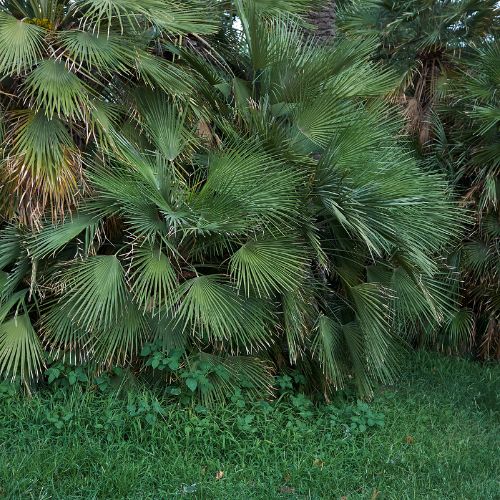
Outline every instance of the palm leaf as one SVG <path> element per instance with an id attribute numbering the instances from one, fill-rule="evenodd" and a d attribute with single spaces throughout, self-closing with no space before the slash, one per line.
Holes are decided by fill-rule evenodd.
<path id="1" fill-rule="evenodd" d="M 251 291 L 256 293 L 260 296 L 268 296 L 273 289 L 277 292 L 287 291 L 292 292 L 298 288 L 304 277 L 307 255 L 305 249 L 299 242 L 284 238 L 262 238 L 255 240 L 251 240 L 246 243 L 236 252 L 232 256 L 230 262 L 230 272 L 237 284 L 238 288 L 243 288 L 244 292 L 249 296 Z"/>
<path id="2" fill-rule="evenodd" d="M 283 293 L 282 299 L 283 319 L 283 328 L 286 339 L 289 357 L 291 363 L 296 364 L 298 360 L 302 358 L 306 351 L 309 334 L 313 330 L 315 318 L 317 314 L 317 304 L 313 297 L 314 293 L 313 285 L 314 281 L 311 276 L 307 276 L 299 288 L 292 291 Z"/>
<path id="3" fill-rule="evenodd" d="M 44 341 L 44 345 L 49 351 L 51 355 L 73 364 L 81 363 L 88 359 L 90 352 L 89 346 L 90 342 L 90 336 L 88 332 L 74 321 L 71 311 L 71 302 L 55 302 L 44 311 L 40 318 L 40 333 Z"/>
<path id="4" fill-rule="evenodd" d="M 15 226 L 8 226 L 0 231 L 0 269 L 3 269 L 14 262 L 21 254 L 21 238 Z"/>
<path id="5" fill-rule="evenodd" d="M 109 32 L 112 25 L 117 23 L 123 32 L 124 27 L 135 29 L 139 28 L 143 20 L 166 30 L 171 33 L 181 34 L 190 33 L 209 33 L 215 31 L 216 25 L 210 18 L 209 12 L 202 2 L 190 1 L 182 4 L 174 1 L 165 2 L 161 0 L 143 0 L 139 2 L 132 0 L 78 0 L 75 7 L 83 13 L 84 19 L 84 26 L 88 24 L 99 29 L 100 25 L 106 26 Z"/>
<path id="6" fill-rule="evenodd" d="M 63 122 L 56 118 L 49 119 L 42 111 L 37 112 L 26 110 L 16 112 L 7 140 L 11 147 L 11 156 L 7 163 L 9 174 L 23 191 L 26 202 L 32 201 L 29 198 L 30 192 L 38 195 L 38 201 L 44 205 L 50 199 L 54 202 L 54 206 L 58 208 L 74 199 L 76 192 L 81 160 L 70 135 Z"/>
<path id="7" fill-rule="evenodd" d="M 364 339 L 364 348 L 369 368 L 375 373 L 378 379 L 386 383 L 394 382 L 399 365 L 398 346 L 391 329 L 391 316 L 392 312 L 389 306 L 389 291 L 374 283 L 363 283 L 348 289 L 354 300 L 358 323 L 363 333 Z"/>
<path id="8" fill-rule="evenodd" d="M 218 275 L 208 275 L 190 279 L 179 287 L 179 305 L 176 315 L 185 328 L 191 328 L 194 336 L 214 342 L 222 342 L 227 349 L 234 352 L 244 350 L 248 353 L 257 349 L 269 345 L 271 334 L 269 327 L 271 323 L 271 316 L 263 302 L 253 298 L 244 299 Z"/>
<path id="9" fill-rule="evenodd" d="M 88 94 L 90 90 L 75 73 L 69 70 L 63 62 L 52 59 L 44 59 L 38 65 L 26 78 L 24 86 L 24 91 L 27 98 L 32 99 L 35 109 L 43 111 L 50 120 L 55 114 L 59 117 L 68 117 L 84 119 L 87 112 L 89 100 Z"/>
<path id="10" fill-rule="evenodd" d="M 85 231 L 84 246 L 87 253 L 98 227 L 99 221 L 96 215 L 80 213 L 58 224 L 47 224 L 38 232 L 29 237 L 27 243 L 28 252 L 33 259 L 42 259 L 62 249 L 71 241 Z"/>
<path id="11" fill-rule="evenodd" d="M 297 210 L 298 188 L 304 174 L 285 167 L 277 159 L 266 153 L 256 144 L 252 145 L 247 144 L 224 149 L 224 153 L 211 155 L 209 159 L 209 170 L 206 182 L 201 190 L 191 199 L 191 205 L 202 217 L 199 223 L 200 229 L 237 232 L 243 232 L 247 230 L 257 231 L 261 228 L 272 226 L 279 231 L 295 223 L 301 217 Z"/>
<path id="12" fill-rule="evenodd" d="M 138 355 L 139 351 L 143 344 L 148 332 L 148 325 L 146 320 L 133 304 L 129 303 L 124 309 L 118 320 L 113 324 L 108 326 L 104 329 L 97 332 L 92 336 L 92 343 L 93 359 L 98 362 L 104 364 L 108 367 L 125 364 Z"/>
<path id="13" fill-rule="evenodd" d="M 289 13 L 304 14 L 310 11 L 313 3 L 318 3 L 310 0 L 242 0 L 241 3 L 246 9 L 254 9 L 263 14 L 284 14 Z"/>
<path id="14" fill-rule="evenodd" d="M 88 330 L 96 328 L 106 329 L 114 325 L 124 313 L 127 301 L 127 293 L 122 265 L 115 255 L 98 255 L 74 262 L 60 274 L 64 289 L 63 301 L 68 303 L 70 317 L 79 325 Z"/>
<path id="15" fill-rule="evenodd" d="M 171 309 L 160 310 L 157 315 L 148 317 L 152 334 L 152 340 L 161 343 L 162 348 L 168 352 L 177 349 L 185 349 L 188 339 L 188 331 L 182 328 L 182 326 L 174 317 Z"/>
<path id="16" fill-rule="evenodd" d="M 177 96 L 183 96 L 192 93 L 194 76 L 184 71 L 178 66 L 173 64 L 162 58 L 158 57 L 146 52 L 137 52 L 135 64 L 137 73 L 141 80 L 154 90 L 161 90 L 170 95 Z"/>
<path id="17" fill-rule="evenodd" d="M 0 76 L 19 74 L 27 70 L 37 62 L 42 56 L 42 51 L 44 47 L 44 37 L 45 31 L 43 28 L 15 18 L 5 12 L 0 12 L 0 45 L 2 49 L 0 52 Z"/>
<path id="18" fill-rule="evenodd" d="M 117 34 L 111 33 L 107 35 L 86 31 L 73 29 L 58 33 L 58 37 L 62 45 L 65 49 L 65 54 L 77 69 L 83 64 L 89 70 L 96 70 L 105 74 L 118 73 L 123 76 L 131 74 L 135 59 L 135 54 L 134 45 L 123 36 Z"/>
<path id="19" fill-rule="evenodd" d="M 475 331 L 474 317 L 471 311 L 466 309 L 459 309 L 451 317 L 444 327 L 442 343 L 442 348 L 447 348 L 459 352 L 465 348 L 463 347 L 471 347 Z"/>
<path id="20" fill-rule="evenodd" d="M 188 131 L 185 127 L 186 117 L 186 110 L 182 110 L 178 107 L 162 98 L 156 96 L 142 102 L 140 110 L 143 118 L 146 130 L 151 138 L 156 149 L 164 155 L 167 160 L 174 161 L 183 151 L 189 142 L 194 140 L 193 135 L 188 133 Z"/>
<path id="21" fill-rule="evenodd" d="M 373 377 L 370 377 L 367 365 L 367 360 L 364 342 L 364 336 L 359 326 L 356 322 L 351 322 L 342 326 L 344 337 L 348 350 L 355 382 L 360 394 L 366 397 L 371 397 L 373 394 Z"/>
<path id="22" fill-rule="evenodd" d="M 203 404 L 207 406 L 224 402 L 228 396 L 243 387 L 256 397 L 265 397 L 272 394 L 273 379 L 270 368 L 265 362 L 255 357 L 243 356 L 220 356 L 202 352 L 188 358 L 188 363 L 191 370 L 202 370 L 208 373 L 206 383 L 196 388 Z"/>
<path id="23" fill-rule="evenodd" d="M 318 320 L 315 330 L 311 348 L 312 352 L 313 358 L 317 359 L 325 376 L 327 381 L 327 385 L 332 384 L 336 390 L 344 388 L 347 377 L 348 370 L 345 364 L 345 351 L 346 349 L 343 330 L 341 324 L 327 316 L 321 315 Z"/>
<path id="24" fill-rule="evenodd" d="M 6 377 L 14 378 L 19 375 L 23 381 L 38 376 L 41 372 L 44 361 L 44 354 L 39 340 L 33 328 L 30 320 L 28 316 L 24 314 L 15 317 L 6 322 L 0 324 L 0 374 Z"/>
<path id="25" fill-rule="evenodd" d="M 172 305 L 177 284 L 177 278 L 176 273 L 168 257 L 160 249 L 146 245 L 137 250 L 132 256 L 131 269 L 132 292 L 139 307 L 145 310 L 150 310 L 154 313 L 159 309 L 164 308 L 168 308 Z"/>

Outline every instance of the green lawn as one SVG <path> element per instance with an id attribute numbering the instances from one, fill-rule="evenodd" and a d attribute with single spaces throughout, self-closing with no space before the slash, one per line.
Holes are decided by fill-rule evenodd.
<path id="1" fill-rule="evenodd" d="M 442 358 L 435 355 L 419 354 L 413 360 L 407 374 L 397 387 L 380 390 L 368 409 L 358 406 L 359 420 L 349 409 L 311 408 L 299 397 L 294 403 L 287 398 L 277 404 L 254 404 L 239 400 L 215 411 L 154 404 L 151 394 L 138 391 L 131 395 L 119 397 L 44 392 L 30 399 L 4 395 L 0 401 L 0 498 L 177 498 L 295 498 L 402 499 L 409 498 L 500 499 L 500 437 L 498 389 L 500 385 L 500 366 L 483 367 L 463 360 Z M 366 431 L 350 430 L 356 420 L 362 425 L 372 423 Z"/>

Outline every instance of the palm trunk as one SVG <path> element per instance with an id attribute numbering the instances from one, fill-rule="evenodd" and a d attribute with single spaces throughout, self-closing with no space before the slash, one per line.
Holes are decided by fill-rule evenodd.
<path id="1" fill-rule="evenodd" d="M 329 43 L 335 36 L 336 12 L 335 5 L 337 0 L 319 0 L 317 6 L 309 13 L 308 20 L 315 28 L 310 32 L 319 39 L 321 43 Z"/>

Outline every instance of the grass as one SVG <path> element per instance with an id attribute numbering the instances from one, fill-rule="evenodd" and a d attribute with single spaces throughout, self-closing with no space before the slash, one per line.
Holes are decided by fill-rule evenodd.
<path id="1" fill-rule="evenodd" d="M 163 405 L 143 390 L 122 397 L 70 392 L 42 392 L 31 398 L 4 395 L 0 403 L 0 497 L 77 499 L 106 498 L 174 498 L 181 496 L 204 499 L 336 498 L 359 499 L 407 498 L 500 499 L 498 473 L 500 464 L 499 403 L 500 369 L 498 365 L 485 367 L 466 361 L 422 353 L 416 355 L 407 374 L 397 387 L 381 389 L 371 405 L 312 408 L 305 398 L 285 398 L 277 404 L 253 403 L 237 398 L 229 405 L 212 410 Z"/>

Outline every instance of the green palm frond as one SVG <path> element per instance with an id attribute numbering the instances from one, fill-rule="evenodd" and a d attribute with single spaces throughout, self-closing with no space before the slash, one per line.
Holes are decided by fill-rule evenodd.
<path id="1" fill-rule="evenodd" d="M 68 215 L 68 219 L 56 224 L 46 224 L 39 232 L 34 234 L 29 237 L 26 245 L 30 256 L 34 259 L 43 259 L 60 250 L 84 232 L 85 232 L 82 242 L 85 254 L 87 253 L 97 230 L 99 220 L 96 216 L 91 214 L 80 213 L 73 216 Z"/>
<path id="2" fill-rule="evenodd" d="M 201 370 L 209 374 L 202 384 L 198 384 L 197 390 L 203 404 L 208 406 L 217 403 L 221 403 L 227 399 L 227 395 L 233 393 L 243 387 L 247 391 L 259 397 L 272 395 L 273 378 L 269 366 L 260 359 L 247 356 L 219 356 L 203 352 L 187 359 L 192 371 Z"/>
<path id="3" fill-rule="evenodd" d="M 152 340 L 158 342 L 166 352 L 178 349 L 185 349 L 189 339 L 189 333 L 175 318 L 171 309 L 163 309 L 153 316 L 147 316 L 150 326 Z"/>
<path id="4" fill-rule="evenodd" d="M 79 77 L 67 68 L 64 62 L 57 61 L 52 59 L 44 59 L 38 65 L 28 76 L 25 81 L 25 93 L 26 97 L 32 100 L 36 111 L 42 110 L 51 119 L 55 114 L 60 117 L 70 117 L 84 119 L 88 104 L 88 96 L 89 90 Z"/>
<path id="5" fill-rule="evenodd" d="M 99 28 L 102 24 L 108 31 L 114 23 L 124 30 L 127 25 L 138 29 L 144 19 L 153 24 L 172 33 L 181 34 L 194 32 L 199 33 L 208 33 L 213 32 L 216 26 L 208 15 L 208 11 L 201 2 L 191 1 L 187 5 L 174 1 L 165 2 L 161 0 L 143 0 L 139 2 L 132 0 L 77 0 L 75 7 L 82 12 L 85 20 L 84 24 L 88 23 Z"/>
<path id="6" fill-rule="evenodd" d="M 138 354 L 148 335 L 148 325 L 144 316 L 137 309 L 133 304 L 129 303 L 124 308 L 116 322 L 93 334 L 91 347 L 94 360 L 107 366 L 123 365 L 130 361 Z"/>
<path id="7" fill-rule="evenodd" d="M 148 245 L 145 245 L 137 250 L 132 257 L 131 265 L 130 278 L 132 282 L 132 292 L 138 305 L 143 309 L 154 313 L 163 308 L 167 309 L 173 305 L 177 283 L 177 276 L 174 268 L 167 255 L 159 248 L 154 248 Z"/>
<path id="8" fill-rule="evenodd" d="M 193 335 L 212 342 L 224 342 L 229 350 L 235 352 L 243 351 L 250 352 L 269 345 L 271 338 L 269 327 L 272 321 L 272 317 L 265 303 L 257 299 L 240 297 L 236 290 L 226 283 L 221 276 L 213 275 L 205 275 L 188 280 L 179 287 L 179 305 L 176 315 L 185 328 L 192 328 Z"/>
<path id="9" fill-rule="evenodd" d="M 151 8 L 159 5 L 157 0 L 146 0 L 140 3 L 130 0 L 80 0 L 76 3 L 74 8 L 80 10 L 83 14 L 83 25 L 85 29 L 87 24 L 98 30 L 102 24 L 108 33 L 113 23 L 117 23 L 122 32 L 125 28 L 124 23 L 127 27 L 138 28 L 140 20 L 140 16 L 151 17 Z"/>
<path id="10" fill-rule="evenodd" d="M 26 303 L 26 298 L 28 291 L 26 288 L 14 293 L 6 293 L 6 289 L 9 285 L 9 281 L 10 277 L 7 273 L 3 273 L 2 278 L 2 289 L 0 289 L 0 323 L 3 323 L 12 312 L 16 315 L 20 312 L 18 311 L 25 309 Z"/>
<path id="11" fill-rule="evenodd" d="M 365 348 L 364 335 L 359 325 L 355 322 L 351 322 L 342 326 L 342 328 L 349 355 L 350 364 L 355 375 L 355 382 L 360 394 L 370 397 L 373 393 L 374 379 L 369 375 L 367 364 L 367 358 Z"/>
<path id="12" fill-rule="evenodd" d="M 443 330 L 443 338 L 441 340 L 441 347 L 444 349 L 449 349 L 453 350 L 457 349 L 463 349 L 464 347 L 469 347 L 472 343 L 475 331 L 474 317 L 471 311 L 466 309 L 458 309 L 455 313 L 445 325 Z"/>
<path id="13" fill-rule="evenodd" d="M 308 338 L 314 327 L 314 322 L 317 315 L 317 305 L 315 301 L 311 296 L 313 287 L 309 282 L 313 280 L 308 276 L 299 289 L 283 293 L 282 299 L 283 317 L 283 329 L 287 344 L 290 362 L 294 364 L 305 355 Z"/>
<path id="14" fill-rule="evenodd" d="M 135 61 L 134 46 L 120 35 L 111 33 L 107 35 L 81 30 L 70 30 L 59 32 L 58 37 L 65 50 L 65 54 L 76 68 L 83 64 L 89 70 L 95 69 L 106 74 L 110 74 L 114 72 L 118 72 L 122 75 L 130 75 Z"/>
<path id="15" fill-rule="evenodd" d="M 2 49 L 0 53 L 0 76 L 19 74 L 27 70 L 35 64 L 42 56 L 42 52 L 44 48 L 44 42 L 45 30 L 40 27 L 18 19 L 6 13 L 0 11 L 0 45 Z"/>
<path id="16" fill-rule="evenodd" d="M 317 359 L 324 374 L 327 379 L 328 383 L 333 385 L 337 389 L 345 388 L 348 372 L 348 368 L 345 362 L 346 357 L 345 353 L 346 349 L 342 325 L 333 319 L 325 315 L 321 315 L 318 320 L 314 333 L 312 344 L 312 354 L 313 358 Z"/>
<path id="17" fill-rule="evenodd" d="M 50 204 L 53 212 L 63 212 L 67 205 L 72 203 L 77 195 L 81 166 L 81 157 L 76 149 L 69 131 L 61 120 L 55 117 L 49 118 L 41 111 L 24 110 L 15 112 L 11 117 L 11 127 L 7 135 L 7 141 L 11 146 L 11 155 L 6 162 L 7 178 L 10 179 L 19 195 L 19 208 L 36 211 L 34 205 L 41 205 L 41 209 Z"/>
<path id="18" fill-rule="evenodd" d="M 484 241 L 469 241 L 464 246 L 464 258 L 468 266 L 474 274 L 479 276 L 489 270 L 491 266 L 496 260 L 496 256 L 492 254 L 489 246 Z"/>
<path id="19" fill-rule="evenodd" d="M 254 8 L 259 12 L 266 14 L 277 14 L 295 13 L 306 14 L 312 7 L 313 2 L 309 0 L 242 0 L 241 3 L 245 8 Z"/>
<path id="20" fill-rule="evenodd" d="M 68 303 L 69 313 L 73 321 L 87 330 L 98 328 L 105 329 L 115 325 L 126 309 L 128 292 L 126 288 L 124 270 L 118 258 L 114 255 L 98 255 L 89 257 L 81 261 L 75 261 L 66 269 L 62 271 L 61 278 L 64 294 L 62 300 Z"/>
<path id="21" fill-rule="evenodd" d="M 436 271 L 431 259 L 425 258 L 429 250 L 438 251 L 445 242 L 459 234 L 459 227 L 455 214 L 455 209 L 450 199 L 443 195 L 447 186 L 441 176 L 422 173 L 408 153 L 397 146 L 385 149 L 375 147 L 385 127 L 379 128 L 360 116 L 359 120 L 348 129 L 335 136 L 319 166 L 318 179 L 318 193 L 325 208 L 349 233 L 363 240 L 371 251 L 379 255 L 389 250 L 397 242 L 400 248 L 405 249 L 417 265 L 427 272 Z M 367 146 L 360 150 L 344 150 L 352 142 L 356 133 L 360 135 L 360 140 Z M 435 222 L 434 227 L 427 224 L 430 216 Z M 413 223 L 408 225 L 405 221 L 410 219 Z M 399 163 L 393 162 L 396 156 Z"/>
<path id="22" fill-rule="evenodd" d="M 0 375 L 13 378 L 18 376 L 23 380 L 28 380 L 39 375 L 42 371 L 44 360 L 44 354 L 39 340 L 32 325 L 28 315 L 24 314 L 15 317 L 1 324 L 0 325 Z"/>
<path id="23" fill-rule="evenodd" d="M 356 105 L 333 94 L 321 95 L 310 102 L 304 103 L 301 109 L 297 110 L 295 121 L 296 126 L 301 133 L 316 144 L 323 147 L 327 146 L 331 140 L 332 135 L 353 124 L 357 109 Z"/>
<path id="24" fill-rule="evenodd" d="M 204 219 L 201 228 L 221 230 L 223 227 L 232 232 L 242 232 L 248 229 L 258 231 L 260 227 L 279 227 L 283 230 L 301 217 L 297 212 L 298 187 L 303 177 L 300 172 L 285 168 L 277 159 L 266 153 L 256 145 L 244 145 L 226 148 L 223 153 L 211 155 L 209 159 L 209 170 L 206 182 L 201 190 L 192 200 L 192 205 Z"/>
<path id="25" fill-rule="evenodd" d="M 349 293 L 353 296 L 359 326 L 363 332 L 364 340 L 364 348 L 368 366 L 376 375 L 379 380 L 389 383 L 394 382 L 399 366 L 399 348 L 391 330 L 391 318 L 392 312 L 389 306 L 389 291 L 374 283 L 364 283 L 350 288 Z"/>
<path id="26" fill-rule="evenodd" d="M 119 104 L 107 102 L 93 98 L 89 103 L 90 113 L 89 119 L 90 123 L 88 124 L 91 134 L 100 149 L 107 151 L 112 151 L 117 149 L 116 142 L 116 138 L 120 135 L 118 131 L 120 122 L 123 115 L 123 109 Z"/>
<path id="27" fill-rule="evenodd" d="M 195 33 L 200 34 L 210 34 L 215 32 L 218 27 L 214 13 L 220 14 L 217 3 L 200 0 L 192 0 L 180 2 L 178 1 L 169 1 L 167 8 L 162 0 L 157 6 L 151 9 L 153 23 L 161 29 L 167 32 L 179 35 Z"/>
<path id="28" fill-rule="evenodd" d="M 17 294 L 16 290 L 23 289 L 20 293 L 23 291 L 27 281 L 28 273 L 33 270 L 31 268 L 32 262 L 28 257 L 26 251 L 22 249 L 7 276 L 6 280 L 0 294 L 0 299 L 8 298 Z"/>
<path id="29" fill-rule="evenodd" d="M 138 75 L 152 90 L 161 90 L 169 95 L 178 96 L 183 96 L 192 93 L 194 76 L 184 71 L 179 67 L 171 63 L 166 60 L 146 52 L 136 52 L 135 68 Z"/>
<path id="30" fill-rule="evenodd" d="M 59 358 L 74 364 L 86 361 L 89 356 L 90 336 L 88 332 L 74 321 L 71 311 L 71 304 L 68 302 L 53 302 L 42 314 L 40 320 L 40 332 L 46 348 L 52 356 Z"/>
<path id="31" fill-rule="evenodd" d="M 8 226 L 0 231 L 0 269 L 3 269 L 14 262 L 18 258 L 22 251 L 21 236 L 15 226 Z"/>
<path id="32" fill-rule="evenodd" d="M 277 292 L 287 291 L 292 292 L 298 288 L 304 278 L 307 261 L 307 256 L 304 246 L 298 242 L 285 238 L 273 239 L 264 237 L 256 240 L 249 240 L 232 255 L 230 262 L 231 275 L 236 281 L 238 288 L 242 288 L 246 294 L 256 293 L 260 296 L 269 296 L 273 290 Z"/>
<path id="33" fill-rule="evenodd" d="M 390 69 L 373 64 L 368 63 L 358 64 L 352 64 L 329 78 L 325 85 L 326 91 L 334 93 L 339 98 L 368 97 L 384 96 L 392 92 L 398 81 L 398 77 L 396 73 Z"/>
<path id="34" fill-rule="evenodd" d="M 160 151 L 169 161 L 174 161 L 183 151 L 189 142 L 195 139 L 193 135 L 189 133 L 186 127 L 186 119 L 187 109 L 181 110 L 172 103 L 167 102 L 166 100 L 152 97 L 145 102 L 141 103 L 140 111 L 144 121 L 144 125 L 148 134 L 152 140 L 156 150 Z"/>

